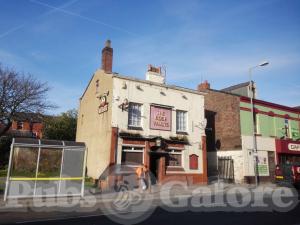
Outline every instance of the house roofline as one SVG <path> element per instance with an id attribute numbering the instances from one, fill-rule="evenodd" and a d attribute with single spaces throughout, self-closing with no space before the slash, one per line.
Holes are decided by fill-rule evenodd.
<path id="1" fill-rule="evenodd" d="M 286 106 L 279 104 L 266 101 L 257 99 L 253 99 L 254 104 L 260 104 L 258 105 L 270 107 L 278 110 L 289 111 L 293 113 L 300 113 L 300 110 L 296 108 L 292 107 Z M 241 101 L 246 103 L 250 102 L 250 97 L 240 96 Z"/>
<path id="2" fill-rule="evenodd" d="M 174 85 L 172 85 L 162 84 L 150 81 L 137 78 L 129 76 L 126 76 L 115 73 L 113 73 L 113 78 L 117 78 L 127 80 L 143 83 L 151 85 L 153 85 L 165 88 L 172 89 L 184 92 L 193 93 L 193 94 L 202 95 L 202 96 L 208 94 L 205 92 L 199 91 L 192 89 L 178 86 Z"/>

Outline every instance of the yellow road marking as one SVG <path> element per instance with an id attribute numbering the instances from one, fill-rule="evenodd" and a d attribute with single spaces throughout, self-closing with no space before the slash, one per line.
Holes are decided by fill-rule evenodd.
<path id="1" fill-rule="evenodd" d="M 57 181 L 62 180 L 81 180 L 84 178 L 82 177 L 65 177 L 61 178 L 57 177 L 41 178 L 34 178 L 18 177 L 11 177 L 10 180 L 13 181 L 52 181 L 59 180 Z"/>

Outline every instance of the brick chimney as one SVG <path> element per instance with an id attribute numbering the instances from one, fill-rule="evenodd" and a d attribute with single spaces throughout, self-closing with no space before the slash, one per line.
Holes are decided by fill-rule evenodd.
<path id="1" fill-rule="evenodd" d="M 105 46 L 102 50 L 102 66 L 101 68 L 107 73 L 112 73 L 112 69 L 113 53 L 113 48 L 111 48 L 111 42 L 112 41 L 108 40 L 105 42 Z"/>
<path id="2" fill-rule="evenodd" d="M 210 89 L 210 82 L 209 84 L 207 80 L 205 80 L 205 81 L 199 84 L 197 88 L 198 91 L 204 91 Z"/>
<path id="3" fill-rule="evenodd" d="M 162 68 L 160 67 L 156 67 L 150 64 L 149 66 L 148 64 L 148 67 L 146 75 L 146 80 L 158 83 L 164 84 L 165 82 L 165 76 L 162 72 Z"/>

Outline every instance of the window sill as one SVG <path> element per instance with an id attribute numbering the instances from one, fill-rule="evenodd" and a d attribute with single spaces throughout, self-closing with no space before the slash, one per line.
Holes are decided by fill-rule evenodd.
<path id="1" fill-rule="evenodd" d="M 187 135 L 188 135 L 188 132 L 184 131 L 176 131 L 176 134 Z"/>
<path id="2" fill-rule="evenodd" d="M 128 126 L 128 129 L 131 130 L 143 130 L 143 128 L 142 127 L 138 127 Z"/>
<path id="3" fill-rule="evenodd" d="M 166 171 L 168 172 L 173 171 L 171 172 L 176 171 L 184 171 L 183 167 L 179 166 L 168 166 Z"/>

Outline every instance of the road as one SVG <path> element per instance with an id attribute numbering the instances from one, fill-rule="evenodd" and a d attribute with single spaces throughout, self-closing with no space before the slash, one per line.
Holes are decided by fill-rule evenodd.
<path id="1" fill-rule="evenodd" d="M 179 224 L 192 225 L 206 224 L 213 225 L 231 225 L 235 224 L 254 225 L 293 225 L 300 224 L 300 208 L 298 204 L 298 207 L 288 213 L 268 212 L 200 212 L 176 212 L 168 212 L 160 208 L 156 209 L 154 213 L 146 220 L 139 224 L 147 225 L 154 224 L 175 225 Z M 106 224 L 108 225 L 113 224 L 118 224 L 111 221 L 110 219 L 103 215 L 99 216 L 87 216 L 75 218 L 63 219 L 56 220 L 56 219 L 32 222 L 28 222 L 24 224 L 31 225 L 41 224 L 46 225 L 63 225 L 70 224 L 74 225 L 99 224 L 99 225 Z"/>
<path id="2" fill-rule="evenodd" d="M 284 197 L 278 198 L 277 194 L 282 192 L 273 191 L 260 198 L 259 192 L 254 192 L 244 188 L 240 189 L 245 191 L 238 194 L 231 192 L 235 188 L 230 188 L 227 192 L 212 195 L 203 193 L 190 195 L 178 195 L 178 191 L 175 195 L 165 195 L 158 199 L 152 198 L 147 198 L 139 202 L 135 201 L 128 207 L 120 209 L 122 213 L 116 214 L 117 207 L 125 206 L 121 200 L 119 205 L 115 203 L 120 201 L 99 201 L 94 207 L 86 209 L 93 209 L 90 211 L 84 211 L 82 207 L 78 206 L 71 208 L 67 208 L 71 211 L 64 211 L 63 205 L 47 212 L 40 206 L 30 211 L 19 212 L 17 211 L 9 211 L 0 213 L 0 224 L 18 224 L 35 225 L 40 224 L 45 225 L 70 224 L 74 225 L 85 224 L 133 224 L 133 222 L 140 224 L 160 224 L 169 225 L 177 224 L 192 225 L 207 224 L 211 225 L 218 224 L 224 225 L 229 224 L 248 225 L 254 225 L 258 224 L 267 225 L 274 225 L 278 224 L 283 225 L 293 225 L 300 224 L 300 205 L 299 190 L 291 196 L 279 195 Z M 282 204 L 293 203 L 288 207 L 277 207 L 278 199 L 281 199 Z M 266 203 L 266 207 L 261 205 L 258 199 Z M 123 219 L 129 215 L 130 219 Z M 205 200 L 211 199 L 211 202 Z"/>
<path id="3" fill-rule="evenodd" d="M 297 206 L 288 212 L 281 212 L 273 211 L 269 212 L 263 211 L 259 212 L 257 208 L 253 208 L 249 207 L 240 209 L 241 212 L 233 212 L 234 209 L 229 207 L 223 208 L 217 208 L 215 207 L 209 208 L 210 212 L 193 212 L 188 208 L 178 208 L 177 211 L 185 211 L 183 212 L 170 212 L 160 207 L 156 208 L 151 216 L 139 223 L 144 225 L 153 224 L 174 225 L 178 224 L 191 225 L 207 224 L 212 225 L 237 225 L 235 224 L 242 225 L 242 224 L 249 225 L 293 225 L 300 224 L 300 204 L 297 204 Z M 111 224 L 118 224 L 106 216 L 99 211 L 97 216 L 97 212 L 84 214 L 70 214 L 70 217 L 66 214 L 65 218 L 59 218 L 49 214 L 49 219 L 44 218 L 28 220 L 28 218 L 14 223 L 15 224 L 38 225 L 36 224 L 49 225 L 64 225 L 68 224 L 77 225 L 96 224 L 94 225 Z M 123 224 L 127 224 L 125 220 L 123 220 Z M 244 211 L 252 211 L 253 212 L 242 212 Z M 122 222 L 119 218 L 118 221 Z"/>

